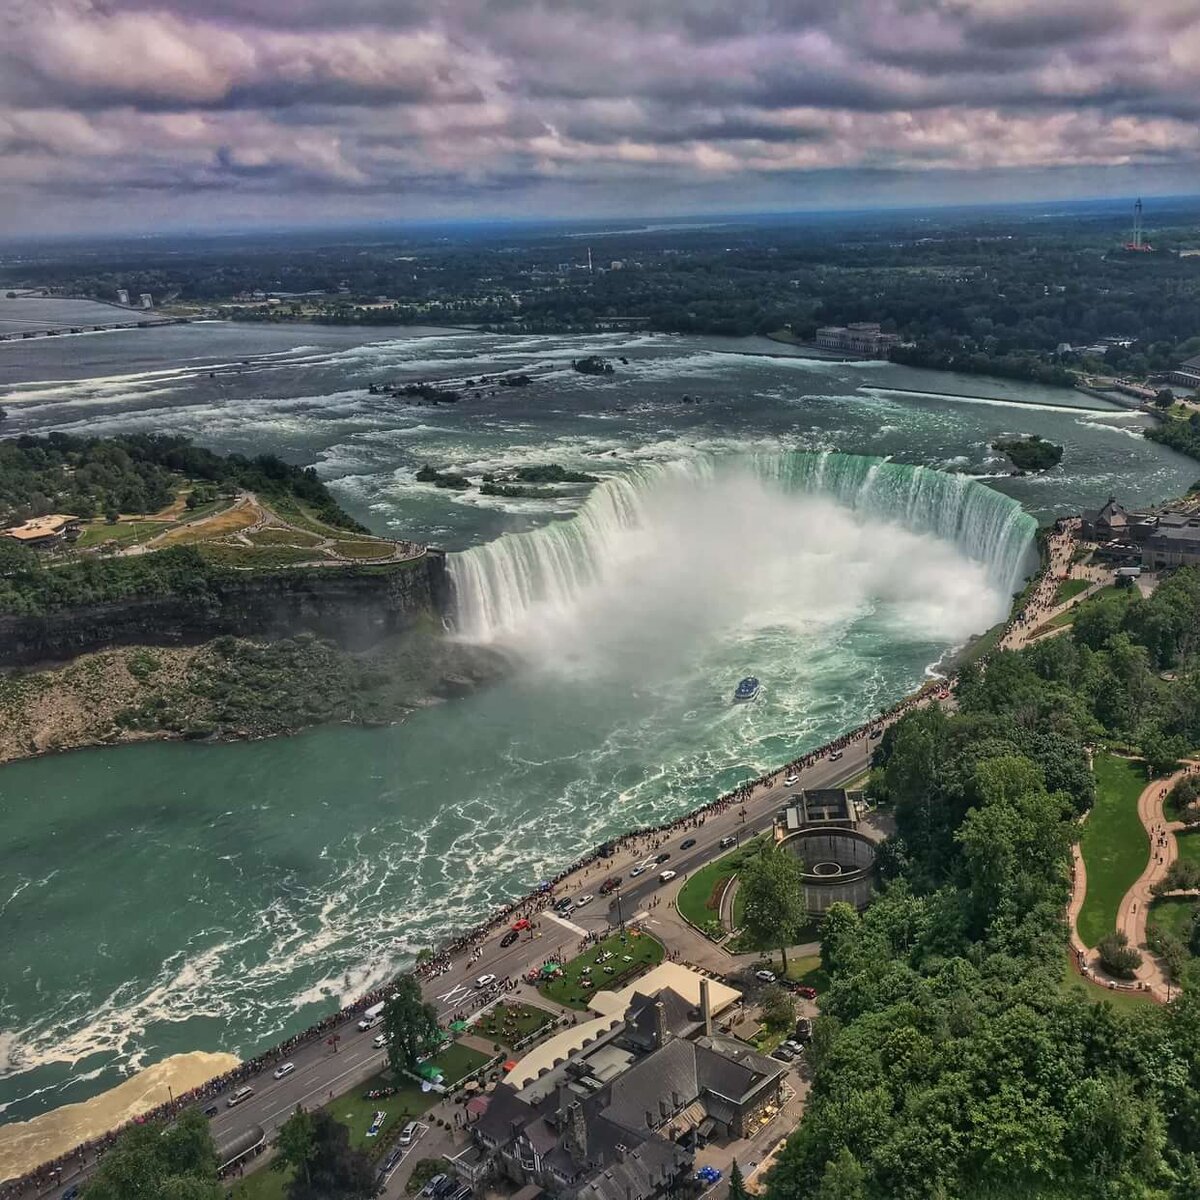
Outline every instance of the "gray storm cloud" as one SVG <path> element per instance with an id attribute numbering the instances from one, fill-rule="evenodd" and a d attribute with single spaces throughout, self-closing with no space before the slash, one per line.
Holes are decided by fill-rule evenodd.
<path id="1" fill-rule="evenodd" d="M 1189 0 L 845 0 L 838 4 L 755 0 L 733 6 L 708 0 L 596 0 L 431 0 L 10 0 L 0 13 L 0 140 L 4 231 L 127 222 L 131 193 L 149 222 L 226 219 L 410 216 L 708 208 L 836 203 L 851 185 L 858 200 L 1027 197 L 1109 189 L 1192 190 L 1200 157 L 1200 6 Z"/>

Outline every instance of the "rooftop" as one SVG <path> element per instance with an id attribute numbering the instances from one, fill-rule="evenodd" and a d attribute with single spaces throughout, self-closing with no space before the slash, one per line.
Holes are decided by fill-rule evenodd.
<path id="1" fill-rule="evenodd" d="M 31 519 L 22 524 L 5 529 L 4 535 L 19 541 L 30 541 L 58 535 L 71 523 L 78 520 L 77 516 L 62 514 L 53 514 Z"/>

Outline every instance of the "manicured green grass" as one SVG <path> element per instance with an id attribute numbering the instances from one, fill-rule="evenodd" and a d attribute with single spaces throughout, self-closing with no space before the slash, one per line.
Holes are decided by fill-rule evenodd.
<path id="1" fill-rule="evenodd" d="M 418 1085 L 406 1082 L 392 1097 L 370 1100 L 365 1098 L 366 1092 L 391 1086 L 390 1076 L 380 1075 L 375 1076 L 325 1105 L 330 1114 L 349 1129 L 351 1145 L 369 1151 L 386 1145 L 398 1125 L 422 1115 L 439 1097 L 435 1092 L 423 1093 Z M 378 1135 L 372 1139 L 366 1137 L 376 1111 L 386 1111 L 387 1117 Z"/>
<path id="2" fill-rule="evenodd" d="M 369 560 L 389 558 L 394 554 L 394 547 L 390 542 L 359 540 L 336 541 L 332 548 L 335 552 L 345 558 Z"/>
<path id="3" fill-rule="evenodd" d="M 625 934 L 615 933 L 565 964 L 561 975 L 540 985 L 541 994 L 565 1006 L 582 1010 L 597 990 L 609 990 L 621 987 L 645 969 L 659 964 L 665 955 L 661 943 L 645 934 L 635 934 L 630 931 Z M 614 955 L 602 965 L 597 965 L 597 959 L 603 954 Z M 584 968 L 592 968 L 589 976 L 584 974 Z"/>
<path id="4" fill-rule="evenodd" d="M 447 1046 L 430 1060 L 432 1065 L 440 1069 L 444 1076 L 444 1083 L 448 1088 L 452 1088 L 469 1075 L 484 1065 L 488 1060 L 488 1056 L 459 1042 L 455 1042 Z"/>
<path id="5" fill-rule="evenodd" d="M 1149 857 L 1149 839 L 1137 815 L 1137 799 L 1146 784 L 1144 765 L 1140 761 L 1124 759 L 1102 752 L 1095 756 L 1096 802 L 1084 825 L 1080 843 L 1087 875 L 1087 892 L 1077 923 L 1078 934 L 1086 946 L 1094 947 L 1104 935 L 1113 930 L 1120 901 L 1145 867 Z"/>
<path id="6" fill-rule="evenodd" d="M 233 1183 L 228 1192 L 229 1200 L 284 1200 L 286 1189 L 291 1179 L 292 1170 L 274 1171 L 269 1165 L 259 1166 L 244 1178 Z"/>
<path id="7" fill-rule="evenodd" d="M 1060 987 L 1064 995 L 1082 994 L 1084 998 L 1094 1003 L 1109 1002 L 1117 1009 L 1128 1012 L 1147 1012 L 1155 1005 L 1147 994 L 1117 989 L 1111 989 L 1082 978 L 1076 973 L 1072 965 L 1070 950 L 1063 952 L 1063 970 Z"/>
<path id="8" fill-rule="evenodd" d="M 1187 833 L 1180 833 L 1176 835 L 1178 851 L 1178 857 L 1183 860 L 1200 864 L 1200 829 Z"/>
<path id="9" fill-rule="evenodd" d="M 254 545 L 277 545 L 310 546 L 316 545 L 321 539 L 315 533 L 272 526 L 245 535 Z"/>
<path id="10" fill-rule="evenodd" d="M 692 874 L 679 892 L 676 901 L 676 906 L 681 915 L 695 925 L 707 931 L 710 927 L 720 936 L 718 903 L 720 896 L 719 882 L 734 877 L 750 855 L 757 853 L 759 842 L 757 838 L 746 841 L 741 848 L 733 850 L 709 863 Z"/>
<path id="11" fill-rule="evenodd" d="M 820 993 L 827 989 L 830 984 L 829 978 L 822 968 L 819 955 L 809 955 L 789 959 L 787 974 L 787 978 L 815 989 Z"/>
<path id="12" fill-rule="evenodd" d="M 204 558 L 220 566 L 258 568 L 262 569 L 284 567 L 321 558 L 319 552 L 308 549 L 286 546 L 249 547 L 224 543 L 201 543 L 197 548 Z"/>
<path id="13" fill-rule="evenodd" d="M 170 523 L 149 521 L 132 521 L 113 524 L 102 522 L 85 525 L 78 538 L 73 544 L 77 548 L 93 548 L 108 542 L 114 542 L 122 546 L 128 545 L 166 531 L 170 527 Z"/>
<path id="14" fill-rule="evenodd" d="M 554 1023 L 554 1015 L 531 1004 L 500 1002 L 471 1027 L 471 1031 L 479 1036 L 510 1047 L 536 1031 Z"/>
<path id="15" fill-rule="evenodd" d="M 1060 583 L 1054 598 L 1054 605 L 1061 604 L 1084 592 L 1091 585 L 1091 581 L 1080 579 L 1069 579 Z"/>
<path id="16" fill-rule="evenodd" d="M 1180 897 L 1169 897 L 1154 901 L 1148 917 L 1148 924 L 1159 927 L 1165 932 L 1173 935 L 1187 945 L 1198 905 L 1196 899 Z"/>

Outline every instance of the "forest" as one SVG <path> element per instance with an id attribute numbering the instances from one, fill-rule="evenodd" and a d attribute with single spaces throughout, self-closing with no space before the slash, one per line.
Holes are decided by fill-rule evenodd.
<path id="1" fill-rule="evenodd" d="M 1190 955 L 1176 963 L 1186 988 L 1170 1006 L 1110 1002 L 1069 982 L 1064 914 L 1070 883 L 1070 847 L 1095 794 L 1086 746 L 1099 743 L 1144 756 L 1147 772 L 1161 773 L 1200 738 L 1200 678 L 1195 673 L 1200 633 L 1200 573 L 1181 569 L 1146 600 L 1131 591 L 1088 603 L 1069 633 L 963 671 L 954 716 L 935 707 L 911 713 L 887 731 L 875 755 L 869 791 L 895 815 L 897 831 L 882 847 L 882 896 L 861 915 L 845 904 L 832 907 L 821 928 L 821 958 L 832 979 L 813 1032 L 813 1088 L 806 1115 L 769 1177 L 768 1200 L 882 1200 L 1100 1197 L 1106 1200 L 1183 1200 L 1200 1195 L 1200 971 Z"/>
<path id="2" fill-rule="evenodd" d="M 112 438 L 90 438 L 54 432 L 42 437 L 27 435 L 0 441 L 0 515 L 6 525 L 57 511 L 88 519 L 102 515 L 114 521 L 119 513 L 155 513 L 170 504 L 185 480 L 199 485 L 203 498 L 212 499 L 218 491 L 250 490 L 266 498 L 291 496 L 307 504 L 322 521 L 342 528 L 362 529 L 342 511 L 314 470 L 289 464 L 269 453 L 250 458 L 238 454 L 222 455 L 194 445 L 185 437 L 149 434 L 130 434 Z"/>
<path id="3" fill-rule="evenodd" d="M 1055 383 L 1072 382 L 1065 367 L 1089 362 L 1079 351 L 1108 337 L 1124 342 L 1099 351 L 1091 365 L 1130 375 L 1165 370 L 1200 347 L 1200 256 L 1179 253 L 1200 246 L 1200 209 L 1194 200 L 1155 201 L 1146 214 L 1155 253 L 1124 253 L 1131 208 L 1125 205 L 1072 205 L 727 218 L 703 227 L 620 231 L 554 225 L 446 229 L 441 236 L 393 230 L 360 235 L 268 235 L 247 244 L 191 239 L 163 247 L 116 243 L 76 257 L 62 247 L 45 248 L 0 271 L 6 283 L 57 287 L 74 295 L 111 298 L 119 286 L 183 304 L 217 305 L 231 319 L 271 321 L 310 319 L 339 324 L 470 324 L 513 333 L 642 328 L 669 333 L 737 335 L 784 333 L 806 341 L 820 325 L 876 320 L 908 341 L 902 361 Z M 230 303 L 271 293 L 280 301 L 269 307 Z"/>

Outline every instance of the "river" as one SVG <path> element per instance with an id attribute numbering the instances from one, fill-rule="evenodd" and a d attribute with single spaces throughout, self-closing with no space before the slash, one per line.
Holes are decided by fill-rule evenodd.
<path id="1" fill-rule="evenodd" d="M 1101 503 L 1114 491 L 1129 505 L 1165 498 L 1193 482 L 1196 465 L 1139 437 L 1143 418 L 1064 391 L 890 366 L 812 361 L 769 342 L 631 335 L 507 338 L 465 332 L 203 324 L 0 345 L 0 403 L 10 414 L 4 433 L 179 431 L 219 450 L 272 451 L 316 466 L 348 509 L 375 530 L 447 546 L 460 601 L 459 633 L 510 650 L 515 669 L 503 683 L 383 729 L 329 728 L 281 741 L 214 746 L 147 744 L 12 764 L 0 772 L 0 1120 L 12 1122 L 100 1093 L 137 1068 L 194 1050 L 248 1054 L 299 1028 L 408 961 L 418 948 L 472 922 L 608 834 L 682 811 L 856 722 L 910 690 L 947 650 L 1000 618 L 1026 567 L 1034 522 Z M 601 484 L 561 486 L 554 499 L 509 499 L 441 490 L 414 480 L 424 462 L 474 475 L 551 462 L 598 475 Z M 464 380 L 499 371 L 530 371 L 535 382 L 447 406 L 412 406 L 366 389 L 383 381 Z M 1042 476 L 1011 479 L 989 442 L 1008 433 L 1038 433 L 1066 446 L 1063 466 Z M 613 377 L 582 376 L 569 362 L 594 351 L 614 360 Z M 747 673 L 764 681 L 757 704 L 731 707 L 732 687 Z"/>

